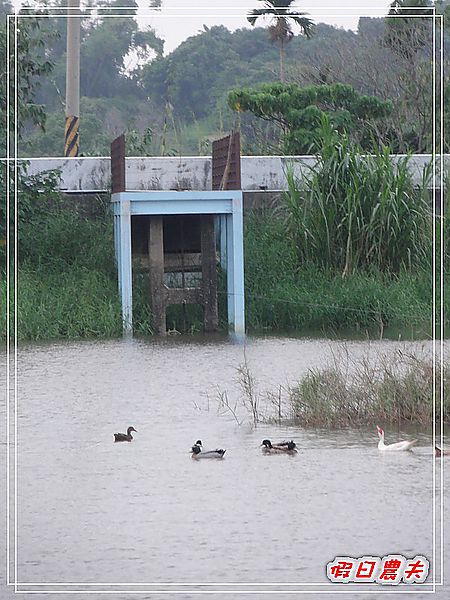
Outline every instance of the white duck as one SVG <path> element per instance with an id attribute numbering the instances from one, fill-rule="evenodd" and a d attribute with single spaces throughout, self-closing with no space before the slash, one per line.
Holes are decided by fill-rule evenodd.
<path id="1" fill-rule="evenodd" d="M 387 445 L 384 442 L 384 430 L 377 425 L 377 430 L 379 438 L 378 446 L 378 450 L 383 452 L 406 451 L 410 450 L 413 445 L 417 443 L 418 440 L 416 439 L 408 441 L 402 441 L 395 443 Z"/>

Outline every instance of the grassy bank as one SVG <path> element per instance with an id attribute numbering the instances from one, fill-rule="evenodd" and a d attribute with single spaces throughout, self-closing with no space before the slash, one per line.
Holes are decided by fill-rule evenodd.
<path id="1" fill-rule="evenodd" d="M 378 272 L 356 272 L 343 279 L 339 273 L 312 266 L 299 268 L 295 250 L 288 237 L 282 220 L 275 218 L 272 212 L 248 215 L 245 228 L 246 311 L 249 330 L 300 331 L 309 330 L 369 332 L 378 337 L 386 327 L 404 329 L 427 327 L 430 319 L 432 288 L 430 272 L 424 270 L 414 273 L 402 272 L 395 276 L 388 276 Z M 23 224 L 20 229 L 20 260 L 18 298 L 18 339 L 25 340 L 118 336 L 121 332 L 120 304 L 117 289 L 113 242 L 112 219 L 107 213 L 94 219 L 88 219 L 70 211 L 60 209 L 46 213 L 40 224 Z M 148 304 L 147 284 L 144 276 L 136 276 L 134 283 L 134 317 L 136 332 L 151 333 L 151 316 Z M 175 311 L 169 316 L 168 327 L 181 329 L 182 311 Z M 189 330 L 196 331 L 200 326 L 199 313 L 194 311 L 187 314 Z M 225 302 L 221 301 L 221 322 L 225 325 Z M 2 283 L 2 297 L 5 298 L 5 279 Z M 0 331 L 6 331 L 4 321 Z"/>
<path id="2" fill-rule="evenodd" d="M 246 232 L 248 319 L 253 327 L 273 327 L 278 329 L 307 328 L 365 330 L 383 335 L 386 328 L 417 328 L 429 334 L 432 297 L 432 245 L 433 217 L 428 187 L 430 174 L 426 168 L 420 184 L 412 178 L 408 156 L 392 164 L 389 148 L 376 146 L 369 156 L 345 136 L 336 133 L 328 120 L 324 119 L 321 130 L 321 151 L 316 163 L 298 179 L 291 167 L 286 171 L 288 188 L 283 206 L 264 215 L 254 215 L 247 221 Z M 449 219 L 446 214 L 444 225 L 448 228 Z"/>
<path id="3" fill-rule="evenodd" d="M 245 223 L 246 318 L 249 330 L 297 331 L 321 330 L 325 333 L 362 332 L 378 338 L 387 328 L 408 331 L 416 329 L 431 333 L 430 325 L 432 294 L 431 267 L 389 274 L 376 270 L 355 270 L 343 278 L 340 270 L 299 262 L 298 250 L 287 232 L 285 221 L 275 210 L 248 214 Z M 18 340 L 31 340 L 115 337 L 121 334 L 120 304 L 117 291 L 112 224 L 108 203 L 100 204 L 96 216 L 86 217 L 54 201 L 19 226 Z M 134 325 L 137 333 L 151 334 L 151 315 L 148 303 L 148 282 L 145 276 L 136 272 L 134 282 Z M 193 332 L 201 329 L 201 310 L 188 310 L 186 317 L 186 330 Z M 184 316 L 181 310 L 173 309 L 168 317 L 168 328 L 181 330 Z M 226 303 L 223 292 L 219 297 L 221 324 L 226 328 Z M 0 292 L 3 306 L 6 302 L 6 283 L 3 275 Z M 5 313 L 2 309 L 0 330 L 4 340 L 6 328 Z M 447 299 L 446 314 L 449 308 Z"/>
<path id="4" fill-rule="evenodd" d="M 19 235 L 18 305 L 17 316 L 18 323 L 17 336 L 19 340 L 35 340 L 89 337 L 108 337 L 120 334 L 120 308 L 114 278 L 115 267 L 112 258 L 113 247 L 111 219 L 106 213 L 106 208 L 101 215 L 94 219 L 88 219 L 62 206 L 54 204 L 41 209 L 35 218 L 20 224 Z M 6 283 L 3 279 L 2 292 L 4 296 Z"/>
<path id="5" fill-rule="evenodd" d="M 246 263 L 247 323 L 253 329 L 295 330 L 310 329 L 368 331 L 380 335 L 387 326 L 402 329 L 428 327 L 431 312 L 432 294 L 431 265 L 429 270 L 421 269 L 415 272 L 402 271 L 395 275 L 383 273 L 377 270 L 357 271 L 343 278 L 338 269 L 320 268 L 312 264 L 300 267 L 295 246 L 287 235 L 283 220 L 275 216 L 272 211 L 249 215 L 245 226 Z"/>
<path id="6" fill-rule="evenodd" d="M 49 206 L 41 207 L 34 218 L 20 224 L 19 233 L 19 253 L 17 321 L 17 336 L 19 340 L 71 339 L 82 338 L 100 338 L 120 336 L 122 332 L 120 302 L 117 290 L 117 278 L 114 257 L 112 218 L 109 212 L 109 203 L 100 203 L 97 216 L 88 218 L 62 204 L 52 202 Z M 135 296 L 136 330 L 149 332 L 150 316 L 141 282 L 136 280 Z M 0 290 L 4 307 L 6 304 L 6 281 L 3 275 Z M 1 311 L 1 331 L 4 339 L 6 327 L 5 311 Z M 11 312 L 15 311 L 11 297 Z"/>

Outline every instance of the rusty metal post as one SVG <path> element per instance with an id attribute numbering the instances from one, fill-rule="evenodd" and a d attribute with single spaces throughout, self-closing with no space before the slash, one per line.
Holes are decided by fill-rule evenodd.
<path id="1" fill-rule="evenodd" d="M 111 179 L 112 193 L 124 192 L 126 189 L 126 174 L 125 151 L 125 137 L 123 134 L 111 142 Z"/>

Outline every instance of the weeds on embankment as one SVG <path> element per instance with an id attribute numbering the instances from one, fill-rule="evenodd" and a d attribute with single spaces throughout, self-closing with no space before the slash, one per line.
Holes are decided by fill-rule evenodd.
<path id="1" fill-rule="evenodd" d="M 427 188 L 430 172 L 429 168 L 424 169 L 422 181 L 419 187 L 411 175 L 408 157 L 400 158 L 394 165 L 388 148 L 375 145 L 371 154 L 365 153 L 351 142 L 346 135 L 335 132 L 326 118 L 321 127 L 321 150 L 315 165 L 310 167 L 303 180 L 298 180 L 289 168 L 287 172 L 288 191 L 285 195 L 287 207 L 287 227 L 295 246 L 299 262 L 303 264 L 312 262 L 321 268 L 337 270 L 344 276 L 369 268 L 383 272 L 396 273 L 423 265 L 431 256 L 432 209 Z"/>
<path id="2" fill-rule="evenodd" d="M 287 172 L 288 190 L 285 195 L 285 206 L 248 216 L 245 227 L 247 312 L 249 324 L 252 328 L 346 330 L 376 332 L 382 337 L 387 326 L 427 331 L 432 297 L 433 212 L 427 188 L 429 172 L 425 169 L 421 185 L 417 187 L 409 170 L 409 161 L 407 157 L 393 163 L 387 148 L 374 148 L 373 154 L 365 155 L 343 135 L 338 135 L 325 120 L 322 126 L 322 152 L 301 182 L 289 168 Z M 448 213 L 443 224 L 448 231 Z"/>
<path id="3" fill-rule="evenodd" d="M 17 284 L 17 307 L 14 306 L 13 291 L 11 287 L 11 315 L 17 310 L 17 328 L 16 335 L 18 340 L 35 340 L 113 337 L 121 334 L 121 313 L 115 274 L 112 220 L 106 204 L 103 212 L 95 218 L 84 217 L 53 198 L 51 203 L 44 200 L 34 210 L 29 218 L 19 223 L 18 235 L 19 249 L 19 263 Z M 6 282 L 3 278 L 1 285 L 2 294 L 6 301 Z M 5 336 L 6 323 L 2 331 Z M 4 311 L 1 318 L 6 319 Z"/>

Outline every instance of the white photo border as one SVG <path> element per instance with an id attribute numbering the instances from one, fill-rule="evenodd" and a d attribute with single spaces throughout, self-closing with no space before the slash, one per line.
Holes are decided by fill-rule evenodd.
<path id="1" fill-rule="evenodd" d="M 94 583 L 72 582 L 48 583 L 23 583 L 18 581 L 18 562 L 17 525 L 18 503 L 18 347 L 17 331 L 18 269 L 18 161 L 18 41 L 19 19 L 37 16 L 41 18 L 62 17 L 71 18 L 70 9 L 46 7 L 38 8 L 24 7 L 20 15 L 17 8 L 13 14 L 7 16 L 7 63 L 6 67 L 7 87 L 7 144 L 6 165 L 13 164 L 14 174 L 13 233 L 10 226 L 11 181 L 6 176 L 6 210 L 7 224 L 6 247 L 6 266 L 7 288 L 6 298 L 7 330 L 6 350 L 7 354 L 6 385 L 6 459 L 7 463 L 6 488 L 6 525 L 7 543 L 6 552 L 7 586 L 13 586 L 15 593 L 38 594 L 147 594 L 151 593 L 166 594 L 194 593 L 199 594 L 300 594 L 383 593 L 380 585 L 346 584 L 345 589 L 330 582 L 264 583 L 177 583 L 169 582 L 147 583 Z M 433 151 L 432 155 L 433 175 L 433 203 L 436 195 L 438 176 L 440 193 L 440 262 L 438 271 L 436 257 L 436 215 L 433 221 L 433 252 L 432 267 L 433 287 L 432 326 L 433 332 L 433 446 L 436 442 L 437 434 L 436 418 L 437 414 L 436 371 L 439 341 L 440 378 L 439 395 L 439 438 L 442 446 L 444 433 L 443 407 L 444 323 L 443 236 L 444 192 L 443 69 L 443 15 L 437 15 L 433 6 L 431 15 L 408 15 L 408 17 L 433 18 Z M 436 474 L 437 462 L 433 452 L 433 500 L 432 504 L 433 542 L 433 580 L 407 589 L 399 589 L 394 593 L 436 593 L 436 588 L 444 585 L 444 460 L 439 461 L 440 499 L 436 494 L 437 478 Z M 437 125 L 436 110 L 437 105 L 436 82 L 436 22 L 440 23 L 440 71 L 439 114 L 440 151 L 436 154 Z M 139 15 L 174 17 L 185 16 L 177 13 L 191 9 L 178 7 L 170 10 L 168 15 L 162 15 L 158 9 L 138 9 Z M 13 158 L 11 158 L 11 140 L 10 87 L 12 82 L 14 86 Z M 238 589 L 251 587 L 264 588 L 303 586 L 318 586 L 318 590 L 264 589 Z M 120 14 L 105 14 L 102 18 L 111 18 L 135 16 L 122 11 L 130 11 L 129 7 L 112 7 Z M 14 311 L 11 319 L 11 238 L 13 238 L 13 297 Z M 14 62 L 12 76 L 9 58 L 11 50 L 10 42 L 11 26 L 14 33 Z M 81 11 L 83 16 L 96 11 L 111 10 L 111 7 L 90 7 Z M 437 536 L 439 532 L 439 580 L 436 581 Z M 217 7 L 213 12 L 224 10 L 224 17 L 234 16 L 228 7 Z M 438 272 L 439 276 L 439 328 L 437 318 L 438 314 L 436 281 Z M 11 550 L 11 516 L 12 512 L 14 516 L 13 529 L 14 535 L 13 554 Z M 57 586 L 88 588 L 95 587 L 104 589 L 53 589 Z M 406 10 L 420 10 L 424 7 L 402 7 Z M 11 497 L 11 474 L 14 478 L 12 502 Z M 328 11 L 323 11 L 323 16 L 338 16 Z M 11 339 L 13 343 L 13 365 L 11 365 Z M 386 18 L 396 18 L 402 15 L 383 15 Z M 12 461 L 10 446 L 12 442 L 14 448 Z M 15 573 L 11 579 L 11 562 Z M 150 585 L 151 589 L 135 589 Z M 166 586 L 172 589 L 153 589 Z M 42 589 L 28 589 L 35 585 Z M 438 173 L 437 155 L 439 159 L 440 168 Z M 385 593 L 392 593 L 392 589 L 387 588 Z M 182 586 L 191 589 L 173 589 Z M 216 589 L 219 585 L 229 589 Z M 14 407 L 13 419 L 11 407 L 12 403 Z M 346 11 L 345 16 L 354 16 Z M 13 386 L 10 380 L 13 371 Z M 439 516 L 439 530 L 436 524 Z"/>

